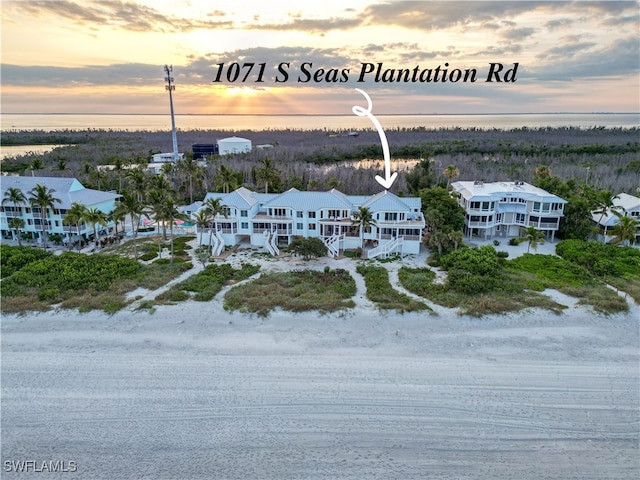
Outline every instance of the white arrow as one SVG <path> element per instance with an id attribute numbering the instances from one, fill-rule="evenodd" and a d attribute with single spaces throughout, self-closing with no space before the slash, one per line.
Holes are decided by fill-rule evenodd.
<path id="1" fill-rule="evenodd" d="M 374 177 L 385 189 L 389 189 L 397 177 L 397 172 L 391 173 L 391 164 L 388 143 L 385 133 L 380 123 L 372 113 L 372 102 L 367 93 L 357 87 L 356 90 L 362 94 L 367 101 L 368 105 L 367 110 L 359 106 L 353 106 L 352 109 L 353 113 L 358 116 L 367 116 L 372 121 L 378 132 L 381 141 L 385 163 L 385 179 L 378 175 Z"/>

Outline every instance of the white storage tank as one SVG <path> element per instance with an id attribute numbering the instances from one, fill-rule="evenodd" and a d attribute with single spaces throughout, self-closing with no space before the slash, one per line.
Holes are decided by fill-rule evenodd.
<path id="1" fill-rule="evenodd" d="M 243 153 L 250 152 L 252 148 L 252 144 L 250 140 L 243 138 L 235 136 L 217 140 L 218 146 L 219 154 L 222 155 Z"/>

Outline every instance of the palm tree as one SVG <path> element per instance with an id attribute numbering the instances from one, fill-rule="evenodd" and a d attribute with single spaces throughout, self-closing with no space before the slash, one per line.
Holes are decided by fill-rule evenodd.
<path id="1" fill-rule="evenodd" d="M 262 167 L 256 173 L 256 177 L 259 182 L 263 182 L 265 186 L 265 193 L 268 193 L 268 188 L 270 183 L 273 184 L 280 172 L 273 165 L 269 157 L 265 157 L 262 162 Z"/>
<path id="2" fill-rule="evenodd" d="M 163 217 L 163 210 L 166 199 L 170 196 L 169 192 L 164 190 L 151 189 L 147 193 L 146 212 L 147 210 L 148 216 L 152 216 L 156 222 L 158 227 L 158 235 L 160 235 L 160 229 L 162 225 L 162 239 L 166 241 L 166 224 Z"/>
<path id="3" fill-rule="evenodd" d="M 616 212 L 621 210 L 622 206 L 615 205 L 615 200 L 619 198 L 617 195 L 613 195 L 611 191 L 605 190 L 599 190 L 596 195 L 596 210 L 593 212 L 596 214 L 600 213 L 600 217 L 597 224 L 601 224 L 602 220 L 606 214 L 610 211 L 615 214 Z M 606 235 L 604 240 L 606 242 Z"/>
<path id="4" fill-rule="evenodd" d="M 531 226 L 523 230 L 524 238 L 528 243 L 527 254 L 532 247 L 537 252 L 537 247 L 540 242 L 544 241 L 544 232 L 537 230 L 535 227 Z"/>
<path id="5" fill-rule="evenodd" d="M 458 176 L 459 176 L 459 169 L 454 165 L 452 164 L 448 166 L 443 170 L 443 174 L 447 177 L 448 181 L 447 186 L 447 191 L 449 188 L 450 184 L 452 180 Z"/>
<path id="6" fill-rule="evenodd" d="M 81 226 L 87 210 L 86 206 L 75 201 L 68 210 L 63 220 L 63 224 L 74 225 L 76 226 L 78 240 L 80 240 L 81 233 L 80 235 Z M 78 241 L 78 250 L 81 250 L 81 243 L 82 242 Z M 71 249 L 71 243 L 70 239 L 71 235 L 69 235 L 69 246 Z"/>
<path id="7" fill-rule="evenodd" d="M 125 214 L 129 215 L 131 219 L 134 251 L 134 258 L 137 259 L 137 247 L 136 242 L 140 219 L 143 214 L 144 216 L 144 206 L 140 200 L 136 196 L 136 195 L 128 191 L 124 191 L 120 199 L 119 206 Z"/>
<path id="8" fill-rule="evenodd" d="M 203 209 L 210 217 L 211 225 L 209 239 L 209 246 L 212 247 L 212 239 L 215 228 L 216 219 L 217 215 L 222 214 L 227 219 L 226 208 L 221 204 L 221 200 L 218 198 L 210 198 L 205 201 L 203 205 Z"/>
<path id="9" fill-rule="evenodd" d="M 230 169 L 223 165 L 220 165 L 218 172 L 218 174 L 215 178 L 215 182 L 218 188 L 222 189 L 223 193 L 228 193 L 232 190 L 234 190 L 238 187 L 237 183 L 237 179 L 234 171 Z"/>
<path id="10" fill-rule="evenodd" d="M 180 212 L 172 197 L 168 196 L 165 200 L 163 207 L 163 220 L 169 224 L 170 234 L 170 239 L 171 263 L 173 263 L 174 257 L 174 244 L 173 227 L 176 220 L 187 220 L 188 216 Z"/>
<path id="11" fill-rule="evenodd" d="M 361 249 L 364 249 L 364 235 L 365 231 L 369 231 L 372 227 L 377 225 L 377 221 L 373 218 L 373 214 L 368 207 L 361 207 L 352 216 L 352 226 L 354 226 L 358 229 L 360 238 Z"/>
<path id="12" fill-rule="evenodd" d="M 630 216 L 624 215 L 618 212 L 614 211 L 614 215 L 618 218 L 617 224 L 613 227 L 611 231 L 616 237 L 609 243 L 616 244 L 621 244 L 626 246 L 631 243 L 635 242 L 637 233 L 640 226 L 640 220 L 634 218 Z"/>
<path id="13" fill-rule="evenodd" d="M 86 210 L 82 220 L 93 227 L 94 237 L 96 248 L 99 246 L 99 242 L 97 230 L 97 225 L 106 226 L 107 222 L 106 214 L 100 210 L 94 207 L 86 209 Z"/>
<path id="14" fill-rule="evenodd" d="M 44 164 L 40 158 L 34 158 L 31 162 L 29 167 L 30 171 L 31 169 L 32 177 L 35 176 L 35 172 L 42 170 L 44 168 Z"/>
<path id="15" fill-rule="evenodd" d="M 15 230 L 19 246 L 22 246 L 21 239 L 21 229 L 25 228 L 25 223 L 23 219 L 19 217 L 13 217 L 8 220 L 8 224 L 9 228 Z"/>
<path id="16" fill-rule="evenodd" d="M 65 172 L 70 172 L 71 170 L 67 165 L 67 160 L 64 158 L 58 158 L 55 170 L 59 172 L 60 172 L 61 176 L 64 176 Z"/>
<path id="17" fill-rule="evenodd" d="M 192 217 L 198 229 L 200 234 L 200 238 L 198 244 L 202 246 L 202 237 L 203 229 L 207 228 L 211 221 L 211 216 L 209 212 L 205 209 L 201 209 L 195 213 Z"/>
<path id="18" fill-rule="evenodd" d="M 183 172 L 188 178 L 189 184 L 189 193 L 190 203 L 193 203 L 193 180 L 195 175 L 198 170 L 198 166 L 197 161 L 192 158 L 191 154 L 184 159 L 178 162 L 177 166 L 179 171 Z"/>
<path id="19" fill-rule="evenodd" d="M 46 224 L 47 222 L 46 218 L 48 209 L 54 207 L 56 203 L 61 203 L 60 199 L 54 196 L 55 190 L 47 187 L 44 185 L 37 183 L 33 189 L 29 193 L 29 202 L 33 208 L 37 208 L 40 210 L 42 234 L 43 248 L 47 249 L 47 236 L 46 232 L 47 228 Z"/>
<path id="20" fill-rule="evenodd" d="M 147 180 L 143 170 L 140 168 L 134 168 L 127 171 L 125 175 L 127 179 L 131 185 L 133 192 L 137 195 L 137 200 L 141 202 L 143 198 L 146 191 L 146 182 Z"/>
<path id="21" fill-rule="evenodd" d="M 118 224 L 125 220 L 127 213 L 121 206 L 119 203 L 113 210 L 107 214 L 107 221 L 114 221 L 114 227 L 115 231 L 114 233 L 117 240 L 118 234 Z"/>
<path id="22" fill-rule="evenodd" d="M 22 216 L 21 205 L 26 205 L 27 201 L 26 197 L 20 188 L 16 187 L 9 187 L 5 192 L 4 198 L 2 200 L 3 207 L 5 203 L 12 203 L 14 210 L 17 206 L 18 210 L 18 216 Z"/>

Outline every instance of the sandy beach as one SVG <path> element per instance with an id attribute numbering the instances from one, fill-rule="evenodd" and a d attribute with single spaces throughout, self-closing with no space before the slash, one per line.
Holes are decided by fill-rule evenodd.
<path id="1" fill-rule="evenodd" d="M 540 310 L 480 318 L 460 316 L 454 310 L 438 308 L 438 315 L 381 313 L 365 298 L 359 284 L 355 310 L 329 315 L 276 312 L 267 318 L 225 312 L 218 297 L 213 302 L 160 306 L 153 312 L 125 310 L 113 315 L 64 311 L 2 318 L 2 478 L 60 478 L 62 473 L 15 472 L 16 462 L 74 462 L 76 479 L 422 479 L 427 478 L 486 479 L 636 479 L 640 473 L 639 446 L 639 309 L 633 304 L 628 314 L 602 316 L 563 298 L 568 307 L 561 316 Z M 273 269 L 294 267 L 299 260 L 262 261 Z M 349 259 L 331 260 L 333 266 L 356 264 Z M 405 262 L 424 262 L 418 257 Z"/>

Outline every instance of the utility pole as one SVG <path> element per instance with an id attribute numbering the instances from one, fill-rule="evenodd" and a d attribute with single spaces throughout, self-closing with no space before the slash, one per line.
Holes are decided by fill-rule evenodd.
<path id="1" fill-rule="evenodd" d="M 172 93 L 175 89 L 175 85 L 173 83 L 174 79 L 171 75 L 172 71 L 172 65 L 170 66 L 165 65 L 164 70 L 166 74 L 165 80 L 168 84 L 164 87 L 169 93 L 170 105 L 172 132 L 173 152 L 173 156 L 174 162 L 178 162 L 178 151 L 177 138 L 174 115 L 173 101 L 172 97 Z"/>

